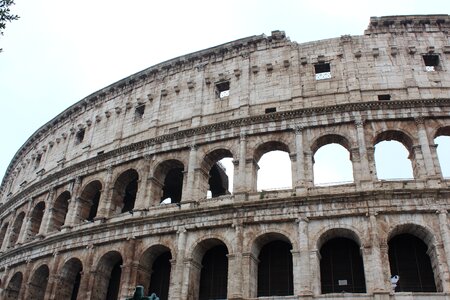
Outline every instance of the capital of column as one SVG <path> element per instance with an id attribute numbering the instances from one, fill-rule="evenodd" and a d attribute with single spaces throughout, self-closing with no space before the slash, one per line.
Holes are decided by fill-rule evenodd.
<path id="1" fill-rule="evenodd" d="M 150 154 L 144 154 L 144 156 L 143 157 L 145 161 L 150 161 L 152 159 L 152 155 Z"/>
<path id="2" fill-rule="evenodd" d="M 440 209 L 436 211 L 436 214 L 442 215 L 440 214 L 444 215 L 447 215 L 448 213 L 449 212 L 445 209 Z"/>
<path id="3" fill-rule="evenodd" d="M 189 147 L 190 151 L 196 151 L 198 149 L 198 145 L 197 145 L 194 143 L 190 144 Z"/>
<path id="4" fill-rule="evenodd" d="M 294 127 L 294 131 L 296 135 L 302 134 L 304 127 L 303 125 L 297 125 Z"/>
<path id="5" fill-rule="evenodd" d="M 245 141 L 247 136 L 248 135 L 244 132 L 241 132 L 240 135 L 240 141 Z"/>
<path id="6" fill-rule="evenodd" d="M 414 122 L 415 120 L 416 125 L 424 125 L 424 117 L 422 116 L 417 116 L 415 117 L 414 118 Z"/>
<path id="7" fill-rule="evenodd" d="M 106 170 L 108 174 L 112 174 L 113 172 L 113 167 L 112 166 L 108 166 Z"/>
<path id="8" fill-rule="evenodd" d="M 364 126 L 365 120 L 363 119 L 358 119 L 360 120 L 356 120 L 354 121 L 356 129 L 357 128 L 362 128 Z"/>

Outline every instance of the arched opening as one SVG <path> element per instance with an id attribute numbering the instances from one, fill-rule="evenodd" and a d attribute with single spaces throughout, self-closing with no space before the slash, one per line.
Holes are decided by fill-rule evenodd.
<path id="1" fill-rule="evenodd" d="M 360 252 L 359 246 L 354 240 L 344 237 L 338 237 L 330 239 L 323 244 L 320 250 L 320 265 L 321 289 L 323 294 L 330 293 L 339 293 L 343 292 L 350 293 L 365 293 L 366 291 L 364 270 L 363 261 Z"/>
<path id="2" fill-rule="evenodd" d="M 218 299 L 226 299 L 227 297 L 228 266 L 228 260 L 227 256 L 228 252 L 226 245 L 218 245 L 206 251 L 202 259 L 202 266 L 200 278 L 199 300 Z"/>
<path id="3" fill-rule="evenodd" d="M 27 235 L 27 241 L 29 241 L 33 239 L 39 232 L 41 226 L 42 220 L 44 213 L 45 207 L 45 203 L 42 201 L 37 204 L 36 204 L 31 213 L 30 217 L 28 230 Z"/>
<path id="4" fill-rule="evenodd" d="M 233 184 L 234 166 L 232 162 L 233 158 L 232 154 L 229 150 L 223 149 L 217 149 L 207 154 L 203 162 L 203 168 L 209 175 L 206 194 L 207 198 L 212 198 L 230 194 L 232 193 Z"/>
<path id="5" fill-rule="evenodd" d="M 48 282 L 49 273 L 49 269 L 46 265 L 42 265 L 35 271 L 31 277 L 28 287 L 27 299 L 39 300 L 43 300 L 44 298 Z"/>
<path id="6" fill-rule="evenodd" d="M 99 262 L 97 267 L 94 286 L 91 299 L 98 300 L 115 300 L 119 299 L 120 284 L 121 276 L 121 266 L 123 263 L 122 257 L 119 253 L 115 251 L 111 251 L 102 256 Z"/>
<path id="7" fill-rule="evenodd" d="M 55 231 L 60 231 L 62 226 L 63 226 L 65 221 L 66 217 L 68 211 L 69 201 L 71 197 L 70 192 L 66 191 L 59 195 L 55 201 L 52 211 L 52 221 L 50 229 L 50 232 Z"/>
<path id="8" fill-rule="evenodd" d="M 313 161 L 314 185 L 327 185 L 342 184 L 354 182 L 353 171 L 353 167 L 349 151 L 344 147 L 339 144 L 333 143 L 322 146 L 315 152 Z"/>
<path id="9" fill-rule="evenodd" d="M 398 292 L 436 292 L 436 288 L 435 279 L 430 258 L 427 253 L 428 249 L 427 245 L 420 239 L 412 234 L 402 233 L 391 238 L 388 243 L 389 251 L 388 249 L 391 276 L 397 275 L 401 276 L 395 289 Z"/>
<path id="10" fill-rule="evenodd" d="M 118 212 L 122 213 L 132 211 L 134 208 L 138 187 L 138 182 L 139 176 L 136 170 L 131 169 L 122 173 L 117 179 L 114 185 L 114 189 L 112 198 L 112 202 L 115 208 L 113 208 L 113 212 L 118 213 Z"/>
<path id="11" fill-rule="evenodd" d="M 10 224 L 6 223 L 1 227 L 0 234 L 0 249 L 2 248 L 3 244 L 6 234 L 7 229 L 9 225 Z"/>
<path id="12" fill-rule="evenodd" d="M 16 218 L 13 224 L 13 225 L 12 229 L 10 233 L 8 247 L 10 247 L 14 246 L 17 242 L 23 223 L 24 217 L 25 217 L 25 213 L 23 212 L 21 212 Z"/>
<path id="13" fill-rule="evenodd" d="M 83 270 L 81 261 L 76 258 L 72 258 L 66 262 L 59 273 L 59 277 L 58 286 L 56 293 L 55 299 L 66 299 L 77 300 L 77 296 L 78 296 L 81 278 L 81 274 Z"/>
<path id="14" fill-rule="evenodd" d="M 291 254 L 292 245 L 286 241 L 278 240 L 274 240 L 269 242 L 262 247 L 258 257 L 259 262 L 258 267 L 257 297 L 268 296 L 282 296 L 293 295 L 293 275 L 292 252 Z"/>
<path id="15" fill-rule="evenodd" d="M 387 131 L 380 134 L 375 141 L 375 151 L 374 155 L 375 159 L 376 169 L 378 179 L 383 180 L 406 180 L 414 178 L 414 172 L 413 170 L 415 162 L 411 159 L 413 157 L 412 148 L 412 140 L 402 132 L 390 130 L 392 131 Z"/>
<path id="16" fill-rule="evenodd" d="M 450 126 L 446 127 L 440 128 L 437 132 L 434 142 L 437 145 L 437 149 L 436 149 L 439 161 L 442 174 L 443 178 L 450 178 Z"/>
<path id="17" fill-rule="evenodd" d="M 140 259 L 137 280 L 137 284 L 143 286 L 146 295 L 150 295 L 154 293 L 162 300 L 168 300 L 170 282 L 171 266 L 171 262 L 172 256 L 170 251 L 166 246 L 157 245 L 146 250 Z"/>
<path id="18" fill-rule="evenodd" d="M 154 179 L 153 199 L 159 199 L 159 202 L 165 204 L 174 203 L 178 203 L 181 201 L 183 184 L 183 174 L 184 166 L 180 161 L 176 160 L 167 160 L 158 165 L 155 171 Z"/>
<path id="19" fill-rule="evenodd" d="M 102 188 L 102 184 L 98 181 L 93 181 L 86 185 L 86 186 L 83 190 L 80 197 L 81 204 L 80 215 L 80 221 L 86 220 L 87 221 L 93 221 L 97 214 L 100 199 Z"/>
<path id="20" fill-rule="evenodd" d="M 4 295 L 5 296 L 4 300 L 15 300 L 19 299 L 19 293 L 21 289 L 23 278 L 23 276 L 21 272 L 16 272 L 11 279 L 8 284 L 8 285 L 5 290 Z"/>
<path id="21" fill-rule="evenodd" d="M 252 175 L 257 177 L 256 178 L 257 191 L 267 190 L 288 189 L 292 189 L 292 171 L 291 162 L 289 154 L 290 152 L 288 146 L 280 142 L 268 142 L 261 145 L 256 149 L 254 158 L 257 163 L 254 170 L 257 173 Z"/>

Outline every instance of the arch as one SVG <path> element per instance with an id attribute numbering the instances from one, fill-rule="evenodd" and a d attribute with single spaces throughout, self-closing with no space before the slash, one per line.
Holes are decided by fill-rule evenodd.
<path id="1" fill-rule="evenodd" d="M 9 235 L 9 238 L 8 247 L 11 247 L 15 245 L 16 244 L 19 237 L 25 215 L 25 212 L 21 212 L 15 219 L 12 229 Z"/>
<path id="2" fill-rule="evenodd" d="M 255 239 L 252 248 L 252 252 L 258 259 L 258 264 L 254 260 L 252 268 L 257 275 L 256 281 L 257 290 L 256 292 L 258 297 L 265 296 L 282 296 L 293 295 L 293 277 L 292 244 L 287 236 L 276 232 L 270 232 L 259 236 Z"/>
<path id="3" fill-rule="evenodd" d="M 320 253 L 320 268 L 321 290 L 322 294 L 347 292 L 348 293 L 365 293 L 366 291 L 364 268 L 363 260 L 360 251 L 360 245 L 356 242 L 352 233 L 348 230 L 335 232 L 328 236 L 324 237 L 319 249 Z M 345 236 L 335 236 L 340 233 Z"/>
<path id="4" fill-rule="evenodd" d="M 351 144 L 349 138 L 346 137 L 340 134 L 333 134 L 329 133 L 331 134 L 326 134 L 319 137 L 314 140 L 311 144 L 311 150 L 313 155 L 315 154 L 317 150 L 323 146 L 330 144 L 338 144 L 342 146 L 350 152 L 351 148 Z"/>
<path id="5" fill-rule="evenodd" d="M 26 299 L 43 300 L 44 298 L 48 282 L 49 274 L 49 269 L 47 265 L 41 265 L 40 267 L 35 270 L 31 277 L 28 286 Z"/>
<path id="6" fill-rule="evenodd" d="M 83 268 L 82 263 L 78 258 L 71 258 L 65 262 L 61 269 L 58 273 L 59 277 L 59 281 L 57 283 L 57 287 L 56 292 L 55 299 L 77 299 L 78 294 L 80 285 Z"/>
<path id="7" fill-rule="evenodd" d="M 290 150 L 288 144 L 278 141 L 266 141 L 256 146 L 253 157 L 255 162 L 251 176 L 255 179 L 253 184 L 256 184 L 256 190 L 258 191 L 276 189 L 292 189 L 292 167 L 290 155 Z M 250 188 L 254 189 L 254 185 Z"/>
<path id="8" fill-rule="evenodd" d="M 436 240 L 430 229 L 421 225 L 410 223 L 396 225 L 389 233 L 387 237 L 388 253 L 391 272 L 392 275 L 400 275 L 400 279 L 396 291 L 423 292 L 435 292 L 442 289 L 442 285 L 439 276 L 439 270 L 437 269 L 439 264 L 435 246 Z"/>
<path id="9" fill-rule="evenodd" d="M 112 199 L 113 206 L 112 211 L 116 213 L 122 213 L 134 210 L 134 208 L 138 187 L 139 173 L 134 169 L 128 169 L 120 174 L 116 180 L 114 184 Z"/>
<path id="10" fill-rule="evenodd" d="M 11 278 L 4 292 L 4 300 L 14 300 L 19 299 L 19 294 L 22 287 L 23 275 L 21 272 L 16 272 Z"/>
<path id="11" fill-rule="evenodd" d="M 285 143 L 278 141 L 265 141 L 255 147 L 253 157 L 256 162 L 258 162 L 264 154 L 265 154 L 272 151 L 280 151 L 287 152 L 289 155 L 291 152 L 288 145 Z"/>
<path id="12" fill-rule="evenodd" d="M 411 179 L 418 176 L 418 171 L 413 149 L 413 140 L 409 135 L 402 131 L 396 130 L 388 130 L 380 133 L 374 138 L 375 156 L 375 165 L 378 179 Z M 396 168 L 391 168 L 392 164 L 396 166 Z"/>
<path id="13" fill-rule="evenodd" d="M 46 202 L 42 201 L 35 205 L 30 215 L 29 224 L 28 224 L 26 240 L 29 241 L 33 239 L 39 232 L 41 225 L 45 209 L 45 203 Z"/>
<path id="14" fill-rule="evenodd" d="M 434 138 L 434 142 L 437 147 L 436 150 L 440 166 L 442 175 L 445 178 L 450 178 L 450 154 L 449 156 L 450 150 L 450 126 L 445 126 L 439 128 L 436 132 Z"/>
<path id="15" fill-rule="evenodd" d="M 80 200 L 81 204 L 79 220 L 81 221 L 85 220 L 89 221 L 93 221 L 97 214 L 100 199 L 102 191 L 102 184 L 99 180 L 95 180 L 88 183 L 83 189 L 80 195 Z"/>
<path id="16" fill-rule="evenodd" d="M 157 294 L 161 300 L 168 300 L 170 281 L 172 253 L 170 249 L 163 245 L 154 245 L 147 249 L 142 255 L 139 261 L 139 265 L 136 284 L 144 286 L 145 295 L 153 293 Z"/>
<path id="17" fill-rule="evenodd" d="M 356 232 L 355 229 L 352 229 L 341 227 L 338 228 L 327 228 L 322 231 L 318 239 L 317 240 L 316 245 L 317 249 L 321 249 L 322 246 L 328 241 L 334 238 L 345 238 L 349 239 L 353 241 L 360 247 L 363 245 L 359 236 Z"/>
<path id="18" fill-rule="evenodd" d="M 184 166 L 182 162 L 178 160 L 174 159 L 170 159 L 162 162 L 158 164 L 155 168 L 153 179 L 152 194 L 152 198 L 161 202 L 169 198 L 171 199 L 171 203 L 178 203 L 181 201 L 183 184 L 183 176 Z"/>
<path id="19" fill-rule="evenodd" d="M 5 222 L 2 226 L 0 230 L 0 248 L 1 250 L 5 239 L 6 233 L 9 226 L 9 223 L 7 222 Z"/>
<path id="20" fill-rule="evenodd" d="M 403 144 L 409 152 L 411 156 L 413 154 L 412 150 L 414 143 L 413 144 L 413 139 L 410 135 L 403 131 L 397 130 L 386 130 L 381 132 L 376 135 L 373 141 L 373 145 L 375 145 L 380 142 L 385 141 L 390 141 L 392 140 L 397 141 Z"/>
<path id="21" fill-rule="evenodd" d="M 206 154 L 202 162 L 202 167 L 209 175 L 207 182 L 201 183 L 200 182 L 201 194 L 207 195 L 206 190 L 211 192 L 211 197 L 216 197 L 228 194 L 230 194 L 229 177 L 230 172 L 220 161 L 225 158 L 233 158 L 233 155 L 230 150 L 222 148 L 218 148 Z M 231 172 L 231 176 L 234 174 Z"/>
<path id="22" fill-rule="evenodd" d="M 99 260 L 96 267 L 95 281 L 91 295 L 91 299 L 96 300 L 117 300 L 119 296 L 121 277 L 121 266 L 123 262 L 122 256 L 119 252 L 115 251 L 109 251 L 102 256 Z"/>
<path id="23" fill-rule="evenodd" d="M 49 229 L 50 232 L 55 231 L 60 231 L 62 226 L 64 225 L 66 217 L 68 210 L 69 202 L 71 198 L 71 195 L 69 191 L 65 191 L 58 196 L 55 201 L 52 210 L 51 221 L 51 225 Z"/>
<path id="24" fill-rule="evenodd" d="M 196 245 L 192 254 L 193 261 L 198 265 L 201 266 L 201 269 L 194 268 L 190 280 L 190 285 L 194 295 L 194 299 L 204 300 L 211 299 L 227 299 L 228 271 L 228 248 L 224 242 L 216 238 L 210 238 L 201 241 Z"/>

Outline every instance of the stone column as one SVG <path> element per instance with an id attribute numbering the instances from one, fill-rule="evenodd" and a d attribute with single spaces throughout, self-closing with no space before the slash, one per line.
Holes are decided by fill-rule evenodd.
<path id="1" fill-rule="evenodd" d="M 314 161 L 313 154 L 311 151 L 304 151 L 305 167 L 305 183 L 307 187 L 313 187 L 314 185 L 313 165 Z"/>
<path id="2" fill-rule="evenodd" d="M 439 158 L 437 154 L 437 150 L 438 144 L 432 144 L 431 146 L 430 144 L 430 149 L 433 161 L 434 161 L 435 168 L 436 172 L 436 176 L 441 178 L 442 180 L 443 178 L 443 176 L 440 163 Z"/>
<path id="3" fill-rule="evenodd" d="M 361 161 L 359 148 L 351 148 L 349 149 L 348 149 L 350 153 L 350 159 L 352 163 L 352 173 L 353 181 L 359 188 L 361 185 Z"/>
<path id="4" fill-rule="evenodd" d="M 294 294 L 302 296 L 312 296 L 311 279 L 311 275 L 309 243 L 309 238 L 308 229 L 309 221 L 306 217 L 302 217 L 297 220 L 298 226 L 298 234 L 299 248 L 297 260 L 299 264 L 294 264 Z M 293 259 L 295 257 L 293 252 Z"/>
<path id="5" fill-rule="evenodd" d="M 299 126 L 295 126 L 295 140 L 296 154 L 296 158 L 295 165 L 296 163 L 295 171 L 295 175 L 293 171 L 293 187 L 296 190 L 304 190 L 306 186 L 305 169 L 305 158 L 303 146 L 303 127 Z"/>
<path id="6" fill-rule="evenodd" d="M 151 177 L 147 179 L 146 178 L 147 184 L 148 195 L 147 198 L 149 198 L 149 206 L 157 206 L 160 204 L 162 195 L 162 190 L 164 185 L 158 179 L 154 177 Z"/>
<path id="7" fill-rule="evenodd" d="M 364 269 L 365 271 L 366 281 L 368 284 L 367 289 L 369 293 L 373 292 L 376 293 L 389 292 L 389 287 L 388 289 L 389 282 L 383 277 L 384 273 L 382 268 L 383 262 L 382 262 L 378 228 L 376 217 L 376 213 L 370 213 L 369 218 L 368 230 L 370 237 L 371 246 L 371 251 L 369 252 L 367 257 L 369 261 L 365 261 L 364 263 L 366 267 Z"/>
<path id="8" fill-rule="evenodd" d="M 197 147 L 195 144 L 191 144 L 190 147 L 188 166 L 187 174 L 186 178 L 186 182 L 183 186 L 182 197 L 181 202 L 185 201 L 196 200 L 196 192 L 194 191 L 195 185 L 195 171 L 197 167 Z"/>
<path id="9" fill-rule="evenodd" d="M 97 216 L 94 218 L 97 219 L 107 218 L 110 216 L 112 207 L 112 202 L 111 198 L 112 198 L 113 187 L 112 178 L 113 172 L 113 168 L 108 166 L 107 170 L 107 174 L 105 182 L 105 187 L 104 187 L 99 200 L 99 204 Z"/>
<path id="10" fill-rule="evenodd" d="M 77 177 L 74 182 L 71 189 L 71 198 L 69 201 L 68 210 L 65 221 L 63 227 L 64 228 L 71 227 L 76 224 L 78 223 L 78 218 L 81 207 L 80 208 L 80 203 L 78 200 L 79 196 L 79 192 L 81 185 L 82 182 L 81 177 Z"/>
<path id="11" fill-rule="evenodd" d="M 445 256 L 445 261 L 447 265 L 445 269 L 446 269 L 446 276 L 443 276 L 443 288 L 444 291 L 449 291 L 450 289 L 449 283 L 450 259 L 450 234 L 448 218 L 447 210 L 440 210 L 436 212 L 439 214 L 439 225 L 442 238 L 443 250 L 444 248 Z"/>
<path id="12" fill-rule="evenodd" d="M 53 254 L 53 258 L 52 265 L 48 266 L 50 275 L 49 274 L 48 282 L 45 295 L 47 295 L 43 298 L 47 299 L 56 300 L 60 300 L 55 298 L 56 294 L 58 288 L 64 288 L 59 286 L 61 279 L 61 274 L 58 273 L 58 269 L 61 257 L 57 251 L 56 250 Z"/>
<path id="13" fill-rule="evenodd" d="M 375 153 L 375 147 L 371 146 L 372 147 L 367 147 L 367 154 L 369 171 L 371 175 L 371 178 L 373 181 L 374 182 L 378 181 L 377 172 L 376 172 Z"/>
<path id="14" fill-rule="evenodd" d="M 54 208 L 52 207 L 54 203 L 55 199 L 55 191 L 54 189 L 50 189 L 48 193 L 47 199 L 45 201 L 45 208 L 40 227 L 37 236 L 42 237 L 43 237 L 50 232 L 53 228 L 50 228 L 51 226 Z"/>
<path id="15" fill-rule="evenodd" d="M 356 132 L 358 144 L 360 162 L 359 179 L 363 187 L 372 182 L 372 181 L 376 181 L 376 177 L 374 173 L 373 173 L 369 164 L 369 156 L 365 140 L 364 129 L 364 120 L 356 120 L 355 123 Z"/>
<path id="16" fill-rule="evenodd" d="M 149 209 L 152 204 L 149 198 L 150 190 L 150 186 L 148 182 L 150 178 L 150 168 L 152 156 L 150 155 L 144 155 L 144 165 L 141 169 L 140 176 L 138 184 L 138 191 L 136 197 L 134 210 L 142 210 Z"/>
<path id="17" fill-rule="evenodd" d="M 243 284 L 242 282 L 243 288 L 243 299 L 252 298 L 257 298 L 257 279 L 258 265 L 259 261 L 258 258 L 253 255 L 253 253 L 242 253 L 242 262 Z"/>
<path id="18" fill-rule="evenodd" d="M 415 180 L 420 179 L 424 181 L 427 180 L 427 172 L 425 168 L 425 162 L 423 158 L 422 149 L 421 145 L 415 145 L 413 146 L 412 147 L 412 153 L 410 154 L 410 158 L 412 161 L 413 173 Z"/>
<path id="19" fill-rule="evenodd" d="M 437 172 L 436 171 L 435 163 L 432 156 L 430 148 L 430 144 L 428 138 L 424 123 L 424 119 L 422 117 L 418 117 L 414 119 L 417 127 L 419 142 L 421 147 L 425 169 L 428 178 L 431 177 L 436 177 Z"/>
<path id="20" fill-rule="evenodd" d="M 28 281 L 32 270 L 32 265 L 31 260 L 27 260 L 26 263 L 27 265 L 24 273 L 23 274 L 22 283 L 21 287 L 19 291 L 18 299 L 26 299 L 25 296 L 27 296 L 28 291 L 29 283 Z"/>
<path id="21" fill-rule="evenodd" d="M 16 211 L 14 211 L 13 216 L 10 221 L 7 228 L 3 241 L 3 243 L 0 248 L 0 252 L 6 251 L 9 245 L 10 237 L 13 227 L 14 223 L 16 219 L 17 215 Z"/>
<path id="22" fill-rule="evenodd" d="M 126 261 L 120 266 L 121 268 L 121 276 L 119 292 L 119 299 L 123 299 L 132 296 L 135 288 L 135 284 L 134 286 L 135 281 L 132 281 L 132 272 L 134 260 L 133 257 L 134 251 L 135 239 L 128 239 L 128 241 L 131 245 L 130 246 L 130 252 L 133 251 L 128 260 L 126 256 L 124 258 Z"/>
<path id="23" fill-rule="evenodd" d="M 246 154 L 246 134 L 241 132 L 240 137 L 240 148 L 239 153 L 238 168 L 235 167 L 234 186 L 233 188 L 234 194 L 239 193 L 243 193 L 247 191 L 246 180 L 245 168 Z"/>
<path id="24" fill-rule="evenodd" d="M 241 222 L 234 222 L 233 226 L 235 230 L 235 238 L 236 248 L 235 253 L 229 254 L 227 255 L 228 259 L 228 281 L 227 288 L 228 286 L 227 294 L 228 299 L 242 299 L 243 296 L 242 291 L 243 274 L 242 273 L 242 259 L 243 237 L 243 230 Z"/>
<path id="25" fill-rule="evenodd" d="M 83 273 L 81 277 L 80 285 L 79 290 L 78 299 L 91 299 L 92 290 L 94 286 L 96 273 L 95 266 L 93 266 L 94 255 L 95 251 L 93 245 L 88 245 L 84 251 L 84 255 L 88 258 L 83 262 Z"/>
<path id="26" fill-rule="evenodd" d="M 186 237 L 187 233 L 185 227 L 180 227 L 177 233 L 177 249 L 178 249 L 174 267 L 172 270 L 171 280 L 169 290 L 169 299 L 179 300 L 183 299 L 182 288 L 183 284 L 184 262 L 186 241 Z"/>

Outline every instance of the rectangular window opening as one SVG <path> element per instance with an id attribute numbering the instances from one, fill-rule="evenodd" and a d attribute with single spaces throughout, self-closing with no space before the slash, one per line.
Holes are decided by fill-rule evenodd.
<path id="1" fill-rule="evenodd" d="M 142 105 L 137 106 L 135 110 L 135 115 L 134 113 L 135 120 L 137 120 L 142 119 L 145 111 L 145 105 L 142 104 Z"/>
<path id="2" fill-rule="evenodd" d="M 276 108 L 274 107 L 270 107 L 272 108 L 266 108 L 265 111 L 266 114 L 271 113 L 272 113 L 276 112 Z"/>
<path id="3" fill-rule="evenodd" d="M 433 72 L 438 70 L 439 64 L 439 56 L 435 54 L 427 54 L 422 56 L 425 64 L 425 68 L 427 72 Z"/>
<path id="4" fill-rule="evenodd" d="M 214 86 L 216 87 L 216 94 L 217 98 L 222 99 L 229 96 L 230 88 L 230 83 L 229 81 L 225 81 L 223 82 L 218 83 Z"/>
<path id="5" fill-rule="evenodd" d="M 317 80 L 330 79 L 331 77 L 331 71 L 330 64 L 328 63 L 319 63 L 314 65 L 315 71 L 315 79 Z"/>
<path id="6" fill-rule="evenodd" d="M 378 100 L 381 101 L 386 101 L 391 100 L 391 95 L 389 94 L 380 94 L 382 95 L 378 95 Z"/>
<path id="7" fill-rule="evenodd" d="M 81 129 L 76 133 L 76 137 L 75 144 L 79 144 L 83 141 L 85 134 L 85 129 Z"/>
<path id="8" fill-rule="evenodd" d="M 34 165 L 34 169 L 37 169 L 39 166 L 41 162 L 42 156 L 42 154 L 38 154 L 36 157 Z"/>

